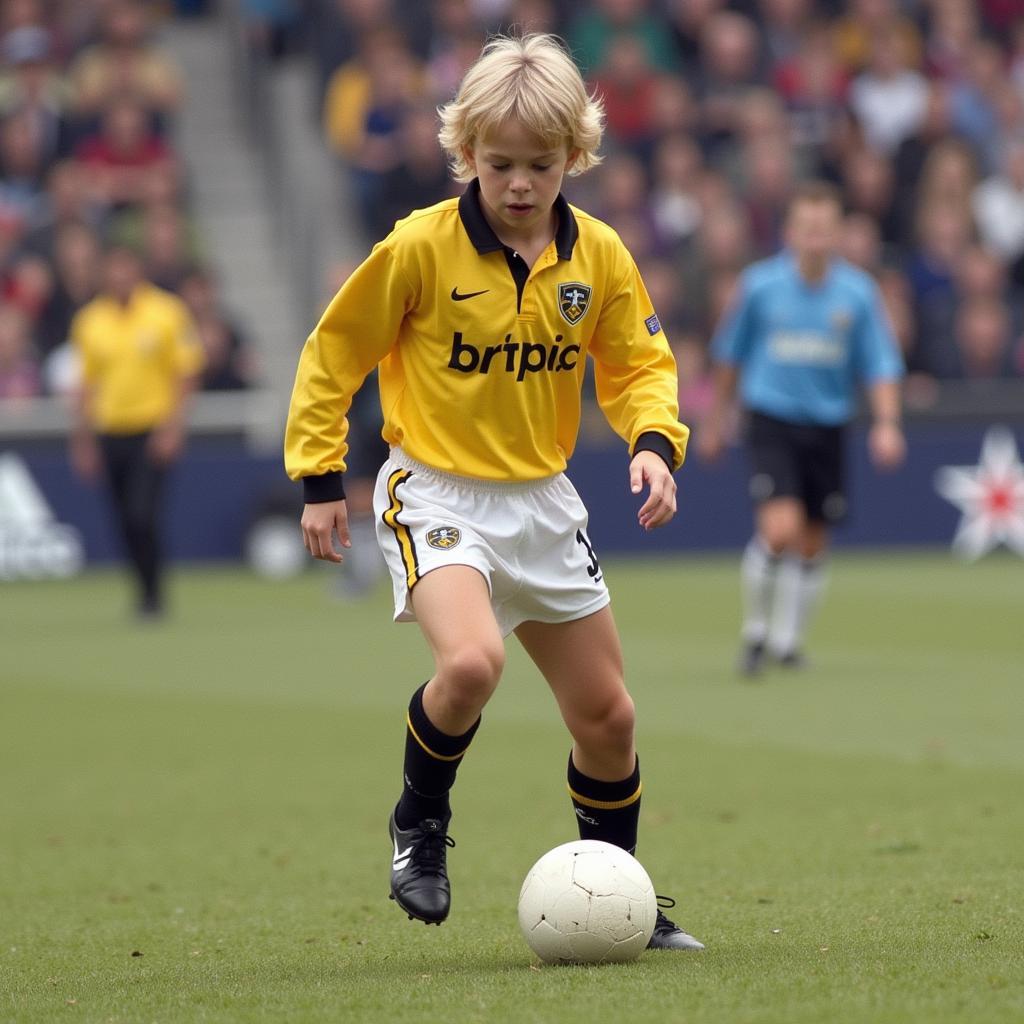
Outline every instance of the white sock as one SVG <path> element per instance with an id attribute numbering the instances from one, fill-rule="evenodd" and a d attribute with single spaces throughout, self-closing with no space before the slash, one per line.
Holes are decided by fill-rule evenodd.
<path id="1" fill-rule="evenodd" d="M 805 631 L 812 612 L 816 608 L 825 584 L 825 559 L 821 557 L 810 559 L 786 558 L 780 568 L 776 589 L 771 628 L 768 640 L 768 645 L 773 654 L 780 656 L 799 651 L 803 643 Z"/>
<path id="2" fill-rule="evenodd" d="M 769 551 L 756 534 L 748 543 L 741 562 L 741 574 L 744 610 L 742 637 L 745 642 L 751 644 L 764 642 L 768 633 L 768 619 L 780 558 Z"/>

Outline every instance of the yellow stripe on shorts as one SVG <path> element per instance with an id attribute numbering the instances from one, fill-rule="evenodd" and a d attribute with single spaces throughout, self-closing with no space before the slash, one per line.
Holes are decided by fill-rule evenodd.
<path id="1" fill-rule="evenodd" d="M 583 796 L 574 791 L 570 785 L 568 789 L 569 793 L 573 800 L 587 807 L 603 810 L 612 810 L 624 808 L 635 802 L 640 798 L 642 790 L 642 781 L 634 793 L 625 799 L 617 801 L 598 801 Z"/>
<path id="2" fill-rule="evenodd" d="M 407 585 L 410 590 L 419 579 L 418 560 L 414 542 L 409 528 L 398 520 L 398 515 L 403 509 L 402 501 L 397 495 L 397 490 L 412 474 L 410 470 L 398 469 L 393 472 L 388 479 L 387 489 L 390 502 L 389 506 L 382 516 L 383 523 L 392 530 L 397 540 L 406 574 Z"/>

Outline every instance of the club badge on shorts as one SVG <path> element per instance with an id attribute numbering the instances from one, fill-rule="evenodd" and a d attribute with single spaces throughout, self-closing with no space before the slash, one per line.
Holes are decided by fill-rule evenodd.
<path id="1" fill-rule="evenodd" d="M 561 315 L 571 325 L 577 324 L 586 313 L 589 308 L 592 290 L 591 286 L 576 282 L 566 282 L 558 284 L 558 302 Z"/>
<path id="2" fill-rule="evenodd" d="M 442 526 L 431 529 L 426 535 L 427 544 L 434 548 L 442 550 L 447 550 L 456 546 L 461 541 L 461 532 L 458 528 L 451 526 Z"/>

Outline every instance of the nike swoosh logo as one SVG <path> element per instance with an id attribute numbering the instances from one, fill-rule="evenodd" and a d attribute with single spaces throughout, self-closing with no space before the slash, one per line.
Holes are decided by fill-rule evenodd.
<path id="1" fill-rule="evenodd" d="M 467 293 L 459 293 L 456 287 L 452 289 L 451 298 L 454 301 L 461 301 L 475 297 L 487 293 L 489 289 Z"/>
<path id="2" fill-rule="evenodd" d="M 397 839 L 394 844 L 395 848 L 395 852 L 393 860 L 393 869 L 397 871 L 405 868 L 408 865 L 413 846 L 408 847 L 404 850 L 399 850 Z"/>

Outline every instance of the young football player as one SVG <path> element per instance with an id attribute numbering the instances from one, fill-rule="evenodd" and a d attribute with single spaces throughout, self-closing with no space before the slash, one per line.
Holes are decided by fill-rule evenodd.
<path id="1" fill-rule="evenodd" d="M 406 723 L 403 791 L 388 823 L 393 845 L 391 895 L 412 918 L 439 925 L 449 914 L 449 790 L 503 670 L 505 636 L 514 632 L 549 684 L 573 740 L 567 779 L 581 837 L 607 841 L 632 852 L 636 846 L 641 784 L 634 739 L 634 705 L 624 683 L 621 650 L 598 557 L 587 533 L 588 512 L 563 472 L 577 440 L 585 359 L 593 358 L 599 405 L 632 454 L 627 477 L 633 494 L 650 489 L 637 514 L 645 531 L 666 525 L 676 512 L 674 472 L 683 462 L 688 431 L 678 420 L 675 362 L 634 262 L 612 229 L 567 203 L 560 191 L 564 174 L 578 174 L 597 164 L 603 114 L 567 53 L 554 37 L 494 38 L 465 76 L 456 98 L 441 110 L 440 140 L 466 193 L 401 220 L 340 289 L 306 343 L 299 364 L 284 441 L 288 474 L 303 482 L 306 503 L 300 527 L 312 556 L 337 563 L 350 543 L 344 495 L 346 415 L 353 394 L 376 365 L 390 457 L 379 473 L 375 498 L 378 538 L 393 577 L 396 621 L 417 621 L 434 656 L 434 674 L 411 696 Z M 700 949 L 702 945 L 660 913 L 651 946 L 664 949 Z"/>
<path id="2" fill-rule="evenodd" d="M 869 276 L 837 256 L 843 209 L 838 191 L 825 182 L 807 182 L 793 194 L 785 224 L 786 249 L 751 266 L 743 274 L 737 299 L 718 329 L 712 345 L 716 384 L 716 402 L 699 437 L 701 453 L 714 460 L 723 450 L 725 413 L 738 387 L 748 418 L 748 440 L 752 469 L 750 492 L 757 506 L 755 530 L 742 559 L 744 612 L 739 670 L 750 677 L 760 672 L 769 658 L 789 669 L 803 665 L 802 643 L 808 619 L 822 591 L 829 531 L 845 516 L 844 425 L 854 414 L 859 381 L 865 382 L 873 420 L 868 438 L 871 460 L 881 469 L 894 469 L 904 458 L 905 442 L 900 423 L 902 361 L 875 284 Z"/>

